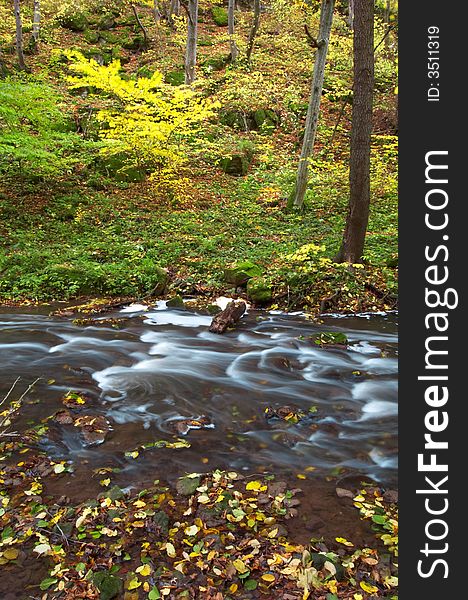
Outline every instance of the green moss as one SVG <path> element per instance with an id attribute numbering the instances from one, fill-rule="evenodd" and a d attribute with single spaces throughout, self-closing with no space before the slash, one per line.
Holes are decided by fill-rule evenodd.
<path id="1" fill-rule="evenodd" d="M 86 41 L 90 44 L 94 44 L 98 43 L 100 35 L 98 31 L 88 29 L 84 32 L 83 36 Z"/>
<path id="2" fill-rule="evenodd" d="M 178 86 L 184 84 L 185 82 L 185 72 L 181 70 L 174 70 L 176 71 L 171 71 L 165 74 L 165 82 L 169 84 L 174 86 Z"/>
<path id="3" fill-rule="evenodd" d="M 83 12 L 75 11 L 71 11 L 61 16 L 59 21 L 62 27 L 76 32 L 82 32 L 86 30 L 88 26 L 88 16 Z"/>
<path id="4" fill-rule="evenodd" d="M 247 294 L 249 299 L 256 304 L 262 305 L 271 302 L 273 297 L 271 285 L 262 277 L 253 277 L 248 281 L 247 286 Z"/>
<path id="5" fill-rule="evenodd" d="M 218 56 L 210 57 L 205 60 L 201 63 L 203 68 L 205 72 L 219 71 L 225 68 L 229 61 L 227 57 L 223 55 Z"/>
<path id="6" fill-rule="evenodd" d="M 215 24 L 221 27 L 226 27 L 228 24 L 228 15 L 227 10 L 222 7 L 216 6 L 212 8 L 212 17 Z"/>

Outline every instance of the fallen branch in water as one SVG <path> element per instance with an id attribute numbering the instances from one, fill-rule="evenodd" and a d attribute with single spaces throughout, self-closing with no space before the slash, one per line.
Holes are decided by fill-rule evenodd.
<path id="1" fill-rule="evenodd" d="M 214 317 L 208 331 L 213 333 L 222 334 L 230 327 L 234 326 L 240 319 L 246 311 L 246 303 L 242 301 L 238 302 L 233 301 L 228 304 L 224 310 L 219 313 Z"/>
<path id="2" fill-rule="evenodd" d="M 11 421 L 20 408 L 25 397 L 32 389 L 36 383 L 43 378 L 39 377 L 32 383 L 31 383 L 18 399 L 10 401 L 8 406 L 4 411 L 0 412 L 0 438 L 11 437 L 16 437 L 20 435 L 16 432 L 12 432 L 8 430 L 11 425 Z M 0 400 L 0 407 L 2 407 L 7 401 L 21 378 L 17 377 L 3 399 Z"/>

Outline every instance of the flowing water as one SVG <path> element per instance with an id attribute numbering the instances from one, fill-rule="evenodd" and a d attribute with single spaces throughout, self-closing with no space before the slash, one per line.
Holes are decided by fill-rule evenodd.
<path id="1" fill-rule="evenodd" d="M 327 316 L 317 325 L 300 316 L 250 311 L 234 331 L 221 336 L 207 332 L 211 317 L 183 310 L 168 310 L 162 302 L 155 308 L 129 307 L 104 317 L 126 318 L 120 330 L 107 326 L 82 326 L 72 323 L 72 318 L 48 316 L 47 309 L 3 309 L 0 314 L 1 398 L 19 375 L 23 386 L 40 376 L 41 380 L 30 393 L 15 428 L 20 431 L 64 408 L 60 399 L 70 390 L 82 392 L 89 400 L 83 409 L 84 413 L 105 415 L 113 428 L 102 445 L 84 445 L 78 428 L 54 424 L 40 442 L 54 460 L 71 460 L 75 473 L 75 494 L 79 494 L 84 482 L 90 482 L 90 469 L 105 466 L 118 467 L 126 485 L 157 478 L 170 480 L 189 472 L 225 468 L 254 472 L 335 474 L 339 472 L 365 474 L 387 485 L 395 485 L 397 457 L 397 334 L 396 315 Z M 320 348 L 309 337 L 325 331 L 342 332 L 348 336 L 348 348 Z M 154 448 L 140 452 L 138 459 L 125 455 L 143 444 L 163 440 L 174 441 L 178 438 L 190 442 L 190 448 Z M 299 415 L 298 423 L 270 417 L 286 406 Z M 204 427 L 184 432 L 182 420 L 203 418 Z"/>

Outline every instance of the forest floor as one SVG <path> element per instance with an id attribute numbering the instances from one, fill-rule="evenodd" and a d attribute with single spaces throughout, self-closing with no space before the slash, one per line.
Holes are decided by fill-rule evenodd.
<path id="1" fill-rule="evenodd" d="M 273 110 L 281 122 L 273 127 L 247 131 L 217 122 L 210 123 L 205 135 L 214 141 L 209 153 L 185 165 L 176 190 L 163 192 L 153 179 L 136 182 L 91 164 L 52 182 L 6 177 L 0 188 L 0 301 L 7 303 L 64 300 L 95 296 L 128 296 L 139 298 L 150 295 L 157 281 L 152 270 L 162 267 L 169 275 L 164 295 L 197 294 L 212 296 L 236 292 L 225 279 L 224 270 L 245 260 L 259 266 L 263 285 L 272 291 L 266 304 L 288 309 L 303 308 L 317 313 L 321 308 L 337 311 L 386 310 L 396 308 L 397 280 L 397 216 L 395 110 L 393 56 L 381 46 L 378 54 L 375 123 L 372 147 L 371 213 L 362 268 L 346 269 L 332 263 L 341 243 L 347 209 L 350 105 L 342 100 L 350 93 L 350 39 L 341 22 L 336 23 L 336 43 L 332 43 L 315 153 L 310 167 L 310 182 L 304 213 L 288 213 L 285 206 L 294 184 L 301 130 L 307 103 L 313 53 L 297 22 L 287 25 L 299 31 L 295 39 L 283 32 L 267 13 L 257 42 L 254 66 L 249 69 L 241 63 L 235 68 L 223 62 L 228 51 L 225 28 L 215 25 L 207 13 L 200 24 L 199 86 L 216 89 L 215 95 L 230 115 L 247 114 L 250 109 Z M 119 46 L 138 34 L 130 17 L 122 17 L 113 29 L 96 33 L 96 24 L 82 32 L 54 26 L 47 33 L 49 39 L 28 60 L 32 71 L 27 80 L 46 81 L 62 94 L 64 104 L 77 121 L 90 101 L 69 94 L 58 54 L 63 49 L 79 49 L 90 54 L 118 53 L 127 72 L 149 74 L 156 67 L 169 74 L 180 73 L 182 33 L 156 34 L 149 50 L 129 50 Z M 253 150 L 247 173 L 240 176 L 224 174 L 213 154 L 231 154 L 241 148 Z M 249 13 L 239 13 L 239 37 L 247 37 L 250 24 Z M 142 13 L 151 35 L 151 13 Z M 269 50 L 275 44 L 274 59 Z"/>

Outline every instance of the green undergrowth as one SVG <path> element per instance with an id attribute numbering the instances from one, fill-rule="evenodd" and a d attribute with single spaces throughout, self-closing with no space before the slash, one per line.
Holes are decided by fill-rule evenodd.
<path id="1" fill-rule="evenodd" d="M 262 17 L 251 65 L 244 58 L 251 22 L 250 10 L 238 10 L 236 17 L 240 58 L 236 64 L 229 63 L 227 29 L 216 21 L 215 14 L 226 16 L 220 5 L 201 14 L 198 77 L 194 89 L 218 108 L 203 124 L 203 135 L 194 132 L 181 142 L 178 160 L 155 165 L 141 159 L 141 152 L 110 152 L 97 116 L 103 108 L 109 108 L 109 99 L 92 86 L 70 90 L 69 50 L 78 50 L 105 65 L 119 58 L 119 85 L 160 72 L 171 98 L 183 81 L 184 26 L 156 28 L 150 6 L 138 6 L 141 18 L 150 35 L 145 48 L 133 12 L 122 2 L 85 0 L 78 12 L 69 1 L 58 14 L 46 2 L 40 45 L 27 58 L 29 73 L 19 74 L 14 61 L 11 13 L 1 8 L 0 44 L 5 60 L 6 78 L 0 81 L 0 176 L 0 301 L 7 302 L 65 300 L 88 296 L 131 296 L 135 298 L 202 291 L 206 295 L 233 292 L 232 285 L 225 281 L 224 271 L 246 260 L 258 265 L 265 298 L 282 308 L 320 310 L 369 310 L 395 308 L 397 287 L 397 216 L 396 65 L 393 32 L 376 53 L 375 116 L 371 173 L 371 211 L 362 267 L 343 267 L 332 262 L 341 244 L 347 208 L 349 141 L 352 94 L 352 36 L 340 9 L 335 17 L 314 156 L 311 162 L 305 212 L 287 213 L 285 204 L 293 188 L 306 115 L 314 54 L 304 34 L 304 18 L 313 30 L 319 25 L 317 7 L 291 9 L 283 0 L 274 1 Z M 376 40 L 382 39 L 387 26 L 376 16 Z"/>
<path id="2" fill-rule="evenodd" d="M 234 263 L 248 260 L 258 264 L 275 289 L 274 297 L 287 294 L 291 303 L 316 308 L 322 300 L 334 294 L 337 285 L 344 291 L 344 307 L 365 299 L 364 282 L 369 281 L 385 292 L 396 293 L 395 269 L 386 266 L 396 254 L 396 203 L 394 197 L 376 198 L 373 203 L 366 252 L 367 263 L 364 268 L 351 269 L 333 264 L 333 257 L 339 249 L 346 210 L 345 182 L 329 187 L 329 176 L 315 176 L 316 183 L 308 199 L 308 209 L 302 214 L 288 214 L 285 210 L 282 185 L 287 190 L 288 176 L 278 182 L 270 173 L 256 172 L 245 178 L 222 177 L 210 183 L 211 201 L 182 206 L 162 205 L 139 197 L 142 187 L 115 190 L 113 194 L 84 187 L 77 191 L 71 189 L 57 194 L 40 206 L 34 206 L 35 197 L 25 200 L 21 211 L 5 194 L 0 200 L 1 220 L 10 224 L 2 236 L 0 262 L 0 296 L 5 300 L 32 299 L 38 301 L 75 298 L 85 295 L 132 295 L 137 297 L 151 293 L 162 279 L 161 269 L 168 269 L 168 288 L 183 284 L 181 292 L 193 286 L 201 286 L 216 293 L 229 291 L 231 286 L 224 281 L 224 270 Z M 365 302 L 371 308 L 374 303 L 373 296 Z M 320 249 L 310 254 L 311 245 Z"/>

